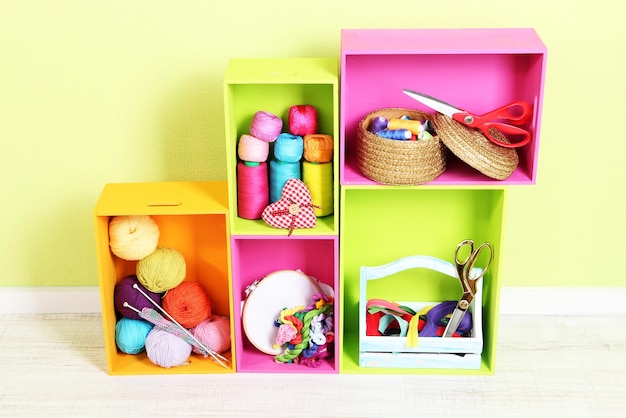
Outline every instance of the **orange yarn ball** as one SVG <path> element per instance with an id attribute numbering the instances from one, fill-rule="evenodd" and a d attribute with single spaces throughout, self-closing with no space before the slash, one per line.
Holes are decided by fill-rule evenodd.
<path id="1" fill-rule="evenodd" d="M 162 300 L 162 307 L 167 312 L 182 326 L 189 329 L 194 327 L 208 318 L 212 312 L 211 302 L 207 294 L 198 282 L 183 282 L 167 292 Z"/>
<path id="2" fill-rule="evenodd" d="M 304 144 L 304 151 L 303 155 L 305 160 L 316 163 L 326 163 L 332 161 L 333 157 L 333 138 L 331 135 L 323 134 L 310 134 L 312 135 L 307 135 L 303 138 Z"/>

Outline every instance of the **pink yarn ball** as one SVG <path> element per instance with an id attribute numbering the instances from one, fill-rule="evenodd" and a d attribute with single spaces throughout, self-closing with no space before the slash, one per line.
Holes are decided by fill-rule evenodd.
<path id="1" fill-rule="evenodd" d="M 231 346 L 231 336 L 229 319 L 225 317 L 216 315 L 212 315 L 207 319 L 203 321 L 195 327 L 190 330 L 190 331 L 194 337 L 217 353 L 222 353 L 228 350 Z M 197 349 L 194 346 L 193 351 L 198 353 Z"/>
<path id="2" fill-rule="evenodd" d="M 269 112 L 263 111 L 258 111 L 254 115 L 250 125 L 250 133 L 257 138 L 267 142 L 274 142 L 282 131 L 283 122 L 281 118 Z"/>
<path id="3" fill-rule="evenodd" d="M 251 135 L 245 134 L 241 136 L 238 146 L 238 156 L 242 161 L 255 162 L 264 162 L 267 160 L 269 153 L 269 142 L 257 138 Z"/>
<path id="4" fill-rule="evenodd" d="M 318 129 L 318 117 L 316 108 L 310 105 L 298 105 L 290 107 L 289 111 L 289 132 L 294 135 L 302 136 L 316 134 Z"/>

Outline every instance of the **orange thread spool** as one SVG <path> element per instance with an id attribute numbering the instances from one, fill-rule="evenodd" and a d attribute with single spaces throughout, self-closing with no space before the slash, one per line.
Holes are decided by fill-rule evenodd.
<path id="1" fill-rule="evenodd" d="M 391 130 L 406 129 L 410 131 L 414 135 L 418 135 L 422 129 L 422 123 L 418 120 L 408 120 L 396 118 L 391 118 L 393 119 L 389 119 L 387 129 Z"/>
<path id="2" fill-rule="evenodd" d="M 211 316 L 212 310 L 211 303 L 208 296 L 198 282 L 183 282 L 167 292 L 163 298 L 162 303 L 163 309 L 185 328 L 192 328 Z"/>
<path id="3" fill-rule="evenodd" d="M 333 138 L 331 135 L 323 134 L 312 134 L 306 135 L 303 139 L 304 143 L 304 154 L 303 152 L 304 159 L 310 162 L 321 163 L 326 163 L 332 161 L 333 157 Z"/>

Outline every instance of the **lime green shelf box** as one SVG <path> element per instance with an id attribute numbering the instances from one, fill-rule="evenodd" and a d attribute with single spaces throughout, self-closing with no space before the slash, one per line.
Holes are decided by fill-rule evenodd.
<path id="1" fill-rule="evenodd" d="M 107 371 L 110 375 L 174 374 L 218 374 L 235 372 L 235 335 L 231 331 L 231 349 L 222 354 L 232 361 L 224 368 L 211 359 L 195 354 L 191 355 L 187 364 L 169 368 L 164 368 L 152 363 L 144 352 L 134 355 L 124 353 L 117 348 L 115 340 L 115 328 L 119 316 L 114 305 L 114 286 L 125 277 L 136 273 L 136 261 L 123 260 L 112 253 L 109 244 L 109 221 L 116 216 L 128 216 L 149 215 L 159 226 L 159 247 L 170 247 L 179 251 L 185 258 L 186 270 L 185 280 L 199 283 L 211 301 L 213 314 L 229 317 L 232 331 L 232 296 L 230 270 L 230 241 L 229 237 L 227 187 L 224 181 L 210 182 L 178 182 L 118 183 L 105 185 L 95 207 L 94 216 L 95 235 L 101 299 Z"/>
<path id="2" fill-rule="evenodd" d="M 339 120 L 339 64 L 336 58 L 285 58 L 249 59 L 243 58 L 230 60 L 224 79 L 225 129 L 229 204 L 231 209 L 230 220 L 232 234 L 263 235 L 283 235 L 284 231 L 275 229 L 268 225 L 260 218 L 240 217 L 240 209 L 238 183 L 238 163 L 244 163 L 237 152 L 242 135 L 251 135 L 250 127 L 256 113 L 261 111 L 270 113 L 282 120 L 282 132 L 287 133 L 289 125 L 289 111 L 292 106 L 303 105 L 313 106 L 317 112 L 318 134 L 330 135 L 334 142 L 332 162 L 332 190 L 325 188 L 326 194 L 332 194 L 332 214 L 318 217 L 316 227 L 311 229 L 303 229 L 293 232 L 299 235 L 338 235 L 339 148 L 338 144 Z M 266 165 L 265 170 L 269 173 L 269 166 L 274 157 L 274 143 L 270 143 L 267 160 L 260 163 Z M 303 158 L 299 165 L 306 163 Z M 256 176 L 254 181 L 258 183 Z"/>
<path id="3" fill-rule="evenodd" d="M 428 188 L 364 186 L 344 186 L 341 190 L 340 291 L 340 372 L 368 374 L 412 373 L 441 374 L 490 374 L 494 373 L 500 287 L 500 260 L 506 189 L 500 188 L 454 188 L 443 186 Z M 482 324 L 483 344 L 479 369 L 437 368 L 439 362 L 433 357 L 433 367 L 426 365 L 413 368 L 368 368 L 359 366 L 359 322 L 360 272 L 362 266 L 380 266 L 405 257 L 423 255 L 434 257 L 453 263 L 456 245 L 464 239 L 472 239 L 477 243 L 490 242 L 494 250 L 494 258 L 490 268 L 482 280 Z M 410 270 L 399 273 L 390 281 L 386 278 L 377 280 L 368 287 L 368 294 L 391 301 L 435 301 L 458 300 L 462 291 L 458 280 L 441 280 L 439 272 Z"/>

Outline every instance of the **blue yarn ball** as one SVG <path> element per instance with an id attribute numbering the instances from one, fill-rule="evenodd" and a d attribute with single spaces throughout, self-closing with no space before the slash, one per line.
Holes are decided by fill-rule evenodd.
<path id="1" fill-rule="evenodd" d="M 299 162 L 303 156 L 304 148 L 304 144 L 303 137 L 287 133 L 281 133 L 276 140 L 274 144 L 274 155 L 275 159 L 284 162 L 292 163 Z"/>
<path id="2" fill-rule="evenodd" d="M 116 344 L 121 351 L 128 354 L 137 354 L 143 351 L 145 347 L 146 338 L 153 326 L 153 325 L 143 320 L 137 319 L 133 319 L 122 317 L 117 323 L 115 329 L 115 336 Z"/>

